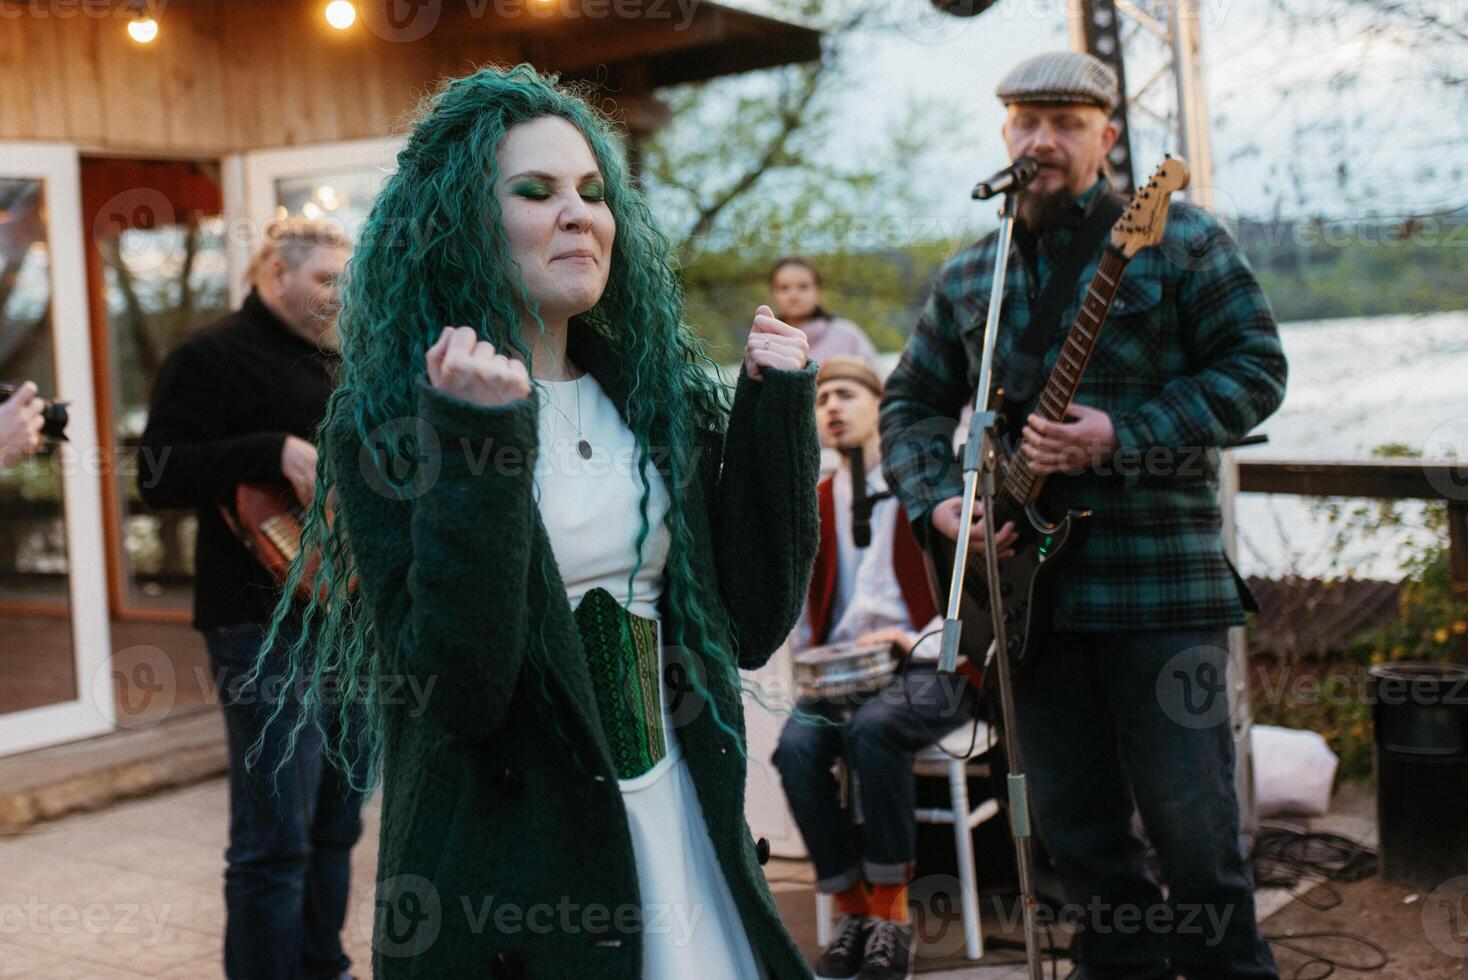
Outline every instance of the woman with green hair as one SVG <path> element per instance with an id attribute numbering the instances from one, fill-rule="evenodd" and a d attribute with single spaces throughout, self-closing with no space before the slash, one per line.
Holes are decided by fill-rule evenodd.
<path id="1" fill-rule="evenodd" d="M 292 672 L 339 765 L 382 777 L 383 803 L 374 939 L 376 977 L 795 978 L 810 972 L 780 922 L 743 814 L 746 764 L 738 670 L 760 667 L 788 634 L 802 604 L 816 545 L 818 455 L 812 410 L 815 372 L 802 333 L 759 308 L 731 404 L 683 319 L 678 277 L 608 123 L 580 97 L 523 65 L 450 80 L 428 99 L 371 214 L 347 271 L 340 322 L 343 368 L 319 435 L 324 446 L 302 548 L 318 552 L 303 640 L 291 651 Z M 297 561 L 287 596 L 311 564 Z"/>

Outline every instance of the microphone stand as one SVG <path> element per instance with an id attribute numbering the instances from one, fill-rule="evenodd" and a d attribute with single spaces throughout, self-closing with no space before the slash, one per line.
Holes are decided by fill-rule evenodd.
<path id="1" fill-rule="evenodd" d="M 952 674 L 956 670 L 962 626 L 959 616 L 976 494 L 983 499 L 985 560 L 994 638 L 991 657 L 997 667 L 1004 740 L 1008 766 L 1007 784 L 1011 835 L 1015 846 L 1029 980 L 1044 980 L 1037 930 L 1037 903 L 1034 880 L 1032 833 L 1026 780 L 1019 751 L 1006 627 L 993 520 L 995 498 L 998 488 L 997 413 L 988 407 L 994 353 L 1015 217 L 1015 193 L 1023 181 L 1005 190 L 1000 216 L 995 268 L 985 330 L 982 358 L 968 436 L 962 459 L 964 485 L 956 551 L 938 669 L 941 674 Z"/>

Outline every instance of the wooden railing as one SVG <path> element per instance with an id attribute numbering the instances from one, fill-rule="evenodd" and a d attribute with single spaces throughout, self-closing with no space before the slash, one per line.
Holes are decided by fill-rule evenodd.
<path id="1" fill-rule="evenodd" d="M 1451 578 L 1455 590 L 1468 593 L 1468 462 L 1432 462 L 1407 458 L 1387 458 L 1359 461 L 1238 461 L 1239 491 L 1324 497 L 1359 497 L 1385 499 L 1447 500 Z"/>

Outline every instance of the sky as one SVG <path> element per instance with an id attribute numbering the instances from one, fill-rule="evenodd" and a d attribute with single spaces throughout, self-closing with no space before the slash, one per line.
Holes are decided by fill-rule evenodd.
<path id="1" fill-rule="evenodd" d="M 1434 73 L 1468 54 L 1468 45 L 1414 46 L 1406 32 L 1370 30 L 1359 0 L 1199 0 L 1206 82 L 1212 120 L 1215 208 L 1227 216 L 1316 215 L 1342 218 L 1416 213 L 1467 204 L 1468 114 L 1464 96 L 1433 80 Z M 1001 0 L 976 18 L 956 18 L 936 13 L 926 0 L 886 0 L 871 25 L 847 41 L 842 55 L 851 81 L 838 96 L 841 145 L 833 153 L 859 152 L 864 143 L 880 139 L 913 98 L 946 100 L 965 135 L 960 146 L 934 151 L 916 164 L 918 180 L 931 194 L 931 209 L 940 214 L 972 213 L 968 192 L 975 181 L 1008 161 L 998 134 L 1003 112 L 993 93 L 998 81 L 1015 63 L 1035 53 L 1069 46 L 1063 0 Z M 1134 110 L 1131 119 L 1136 176 L 1146 178 L 1165 150 L 1176 152 L 1169 129 Z M 1162 44 L 1143 33 L 1126 44 L 1129 85 L 1134 90 L 1163 62 Z M 1165 113 L 1171 110 L 1170 80 L 1156 85 L 1147 103 Z M 1448 0 L 1442 13 L 1461 23 L 1465 8 Z M 734 0 L 734 5 L 760 10 L 758 0 Z M 1293 27 L 1279 5 L 1291 3 Z"/>

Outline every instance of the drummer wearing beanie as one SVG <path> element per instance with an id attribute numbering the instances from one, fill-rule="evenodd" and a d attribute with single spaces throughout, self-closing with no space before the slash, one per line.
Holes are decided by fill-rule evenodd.
<path id="1" fill-rule="evenodd" d="M 816 962 L 816 978 L 880 980 L 909 977 L 915 949 L 906 900 L 915 849 L 913 760 L 916 753 L 975 716 L 976 687 L 963 675 L 940 677 L 936 672 L 941 624 L 929 587 L 922 556 L 901 505 L 888 491 L 882 474 L 878 420 L 882 381 L 865 359 L 835 355 L 821 364 L 815 408 L 822 442 L 841 451 L 841 465 L 819 483 L 820 540 L 808 600 L 791 640 L 797 655 L 817 647 L 889 643 L 901 666 L 874 691 L 837 699 L 803 697 L 782 732 L 774 757 L 789 804 L 813 861 L 820 891 L 833 896 L 843 916 L 835 938 Z M 864 847 L 855 847 L 851 813 L 843 809 L 832 766 L 842 756 L 855 778 L 863 817 Z"/>

